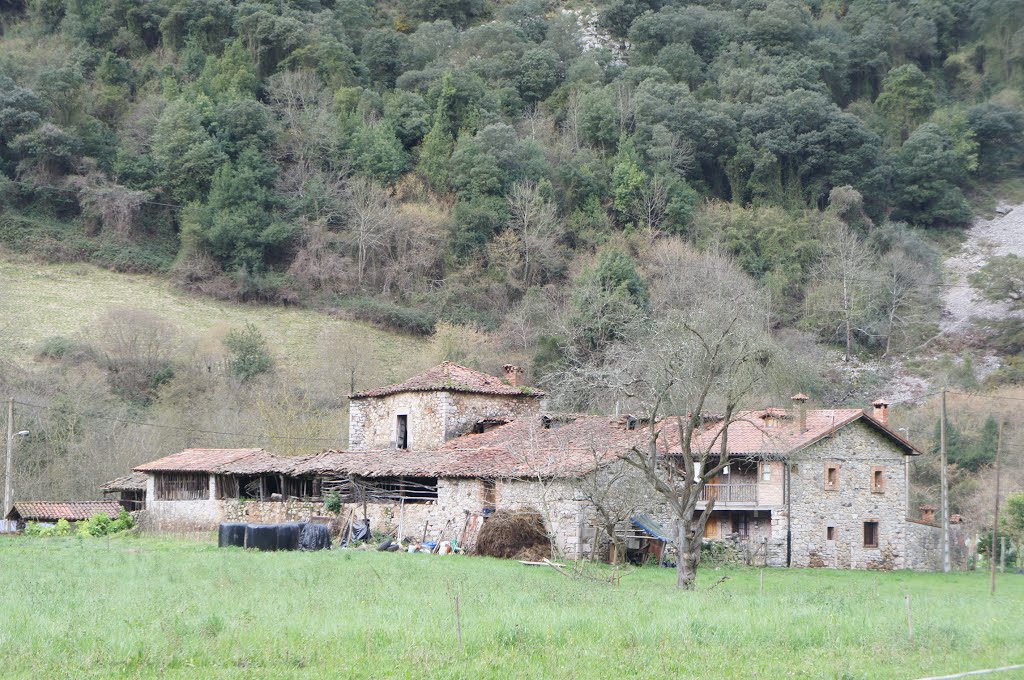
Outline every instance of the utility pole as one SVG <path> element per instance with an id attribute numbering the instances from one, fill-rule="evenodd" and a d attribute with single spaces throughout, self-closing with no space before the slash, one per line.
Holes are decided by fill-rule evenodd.
<path id="1" fill-rule="evenodd" d="M 947 408 L 946 391 L 944 387 L 941 394 L 940 435 L 940 472 L 942 527 L 941 545 L 943 564 L 943 571 L 947 573 L 951 571 L 951 564 L 949 538 L 949 518 L 948 495 L 946 430 L 947 426 Z"/>
<path id="2" fill-rule="evenodd" d="M 999 512 L 1000 490 L 1000 458 L 1003 421 L 1000 420 L 997 437 L 997 441 L 995 461 L 995 501 L 994 518 L 992 534 L 992 541 L 990 553 L 991 585 L 991 594 L 994 595 L 996 588 L 996 561 L 995 557 L 998 532 Z"/>
<path id="3" fill-rule="evenodd" d="M 14 439 L 14 397 L 9 397 L 8 404 L 7 435 L 6 442 L 6 460 L 5 473 L 4 496 L 3 515 L 0 519 L 5 530 L 7 528 L 7 515 L 11 508 L 12 484 L 13 447 Z"/>

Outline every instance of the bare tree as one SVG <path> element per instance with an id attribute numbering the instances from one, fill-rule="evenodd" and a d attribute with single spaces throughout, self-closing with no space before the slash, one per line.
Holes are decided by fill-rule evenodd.
<path id="1" fill-rule="evenodd" d="M 849 361 L 853 354 L 853 341 L 856 333 L 868 333 L 866 326 L 871 308 L 872 282 L 873 271 L 869 254 L 857 235 L 843 223 L 836 221 L 832 226 L 826 242 L 823 256 L 819 264 L 815 280 L 806 298 L 807 320 L 831 338 L 840 340 L 845 347 L 844 361 Z"/>
<path id="2" fill-rule="evenodd" d="M 521 266 L 520 279 L 525 287 L 529 287 L 559 267 L 564 260 L 558 247 L 559 222 L 555 205 L 542 196 L 536 184 L 529 182 L 517 182 L 511 189 L 507 199 L 510 209 L 509 228 L 517 237 Z"/>
<path id="3" fill-rule="evenodd" d="M 896 251 L 892 251 L 881 258 L 879 282 L 881 287 L 880 304 L 882 315 L 882 333 L 884 340 L 884 356 L 889 356 L 894 338 L 900 336 L 905 340 L 912 328 L 922 320 L 922 313 L 925 306 L 925 288 L 929 283 L 930 277 L 926 269 L 917 262 Z"/>
<path id="4" fill-rule="evenodd" d="M 357 285 L 363 285 L 367 267 L 372 258 L 382 253 L 389 243 L 390 232 L 394 227 L 396 207 L 392 198 L 384 189 L 368 179 L 356 177 L 349 182 L 346 190 L 350 211 L 350 215 L 347 225 L 346 237 L 354 252 L 357 264 Z"/>
<path id="5" fill-rule="evenodd" d="M 668 183 L 663 175 L 655 174 L 641 185 L 632 204 L 632 217 L 639 224 L 644 226 L 648 232 L 648 236 L 653 240 L 661 230 L 668 209 Z"/>
<path id="6" fill-rule="evenodd" d="M 663 306 L 655 319 L 633 327 L 632 336 L 612 349 L 601 365 L 587 367 L 585 383 L 648 418 L 646 444 L 634 447 L 624 460 L 643 473 L 649 487 L 664 501 L 673 520 L 677 563 L 677 585 L 687 590 L 694 587 L 704 529 L 715 503 L 711 498 L 702 511 L 696 512 L 704 487 L 730 464 L 729 425 L 742 417 L 742 406 L 766 386 L 777 357 L 768 330 L 767 295 L 736 269 L 719 261 L 715 268 L 700 273 L 700 288 L 676 299 L 676 307 Z"/>
<path id="7" fill-rule="evenodd" d="M 615 547 L 616 556 L 620 558 L 625 556 L 626 546 L 618 530 L 623 524 L 628 525 L 633 517 L 638 513 L 650 509 L 650 487 L 645 477 L 636 467 L 620 462 L 605 465 L 599 452 L 594 449 L 594 472 L 574 478 L 574 486 L 578 497 L 594 509 L 595 520 L 609 540 Z M 596 545 L 591 548 L 596 551 Z"/>

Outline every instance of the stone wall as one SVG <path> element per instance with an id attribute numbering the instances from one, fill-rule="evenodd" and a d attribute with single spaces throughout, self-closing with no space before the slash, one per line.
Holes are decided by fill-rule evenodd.
<path id="1" fill-rule="evenodd" d="M 408 439 L 410 449 L 427 450 L 436 448 L 444 442 L 445 421 L 448 404 L 448 392 L 406 392 L 382 397 L 356 399 L 350 400 L 349 434 L 349 450 L 366 450 L 396 448 L 397 415 L 407 415 Z"/>
<path id="2" fill-rule="evenodd" d="M 906 506 L 907 500 L 903 454 L 887 439 L 862 421 L 857 421 L 828 438 L 794 455 L 791 461 L 793 468 L 790 479 L 792 526 L 792 566 L 803 567 L 898 569 L 908 567 Z M 878 548 L 864 546 L 865 521 L 878 521 Z M 826 465 L 838 465 L 838 483 L 835 489 L 826 488 Z M 884 479 L 883 492 L 874 492 L 872 485 L 873 468 L 881 467 Z M 785 507 L 773 521 L 785 537 Z M 827 540 L 830 525 L 833 529 L 833 540 Z"/>
<path id="3" fill-rule="evenodd" d="M 907 567 L 911 569 L 941 571 L 943 567 L 943 561 L 941 549 L 941 526 L 917 520 L 908 520 L 907 525 Z M 968 538 L 962 524 L 950 524 L 950 545 L 951 567 L 956 570 L 967 570 L 969 558 Z"/>
<path id="4" fill-rule="evenodd" d="M 435 391 L 431 392 L 407 392 L 380 397 L 354 399 L 350 401 L 349 433 L 349 449 L 354 450 L 388 449 L 396 447 L 397 427 L 397 415 L 408 416 L 408 434 L 409 448 L 415 450 L 430 450 L 438 447 L 449 439 L 468 433 L 478 421 L 487 418 L 513 419 L 528 414 L 539 414 L 540 400 L 531 396 L 504 396 Z"/>
<path id="5" fill-rule="evenodd" d="M 445 393 L 448 397 L 448 405 L 445 423 L 445 441 L 471 432 L 473 427 L 478 421 L 489 418 L 512 420 L 523 417 L 536 416 L 539 424 L 540 402 L 538 398 L 527 395 L 516 397 L 461 393 Z"/>

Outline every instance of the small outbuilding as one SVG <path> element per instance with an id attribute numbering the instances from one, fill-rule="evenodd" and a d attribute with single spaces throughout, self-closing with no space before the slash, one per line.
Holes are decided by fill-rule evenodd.
<path id="1" fill-rule="evenodd" d="M 117 516 L 121 510 L 121 505 L 116 501 L 88 501 L 68 502 L 27 501 L 16 502 L 6 517 L 9 523 L 14 523 L 17 531 L 23 531 L 27 522 L 34 522 L 55 523 L 62 519 L 72 523 L 87 520 L 97 514 L 103 513 L 112 518 Z"/>
<path id="2" fill-rule="evenodd" d="M 105 483 L 99 486 L 104 496 L 119 494 L 118 503 L 124 508 L 129 511 L 145 510 L 146 488 L 147 477 L 143 472 L 133 472 Z"/>

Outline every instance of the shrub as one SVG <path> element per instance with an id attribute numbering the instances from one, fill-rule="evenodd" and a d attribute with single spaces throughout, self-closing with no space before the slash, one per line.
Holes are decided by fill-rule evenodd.
<path id="1" fill-rule="evenodd" d="M 47 359 L 61 360 L 73 346 L 73 342 L 69 338 L 62 336 L 51 336 L 42 341 L 37 352 L 37 357 Z"/>
<path id="2" fill-rule="evenodd" d="M 244 381 L 269 372 L 273 369 L 273 361 L 266 341 L 257 327 L 248 322 L 243 329 L 232 329 L 224 339 L 224 344 L 230 354 L 229 367 L 232 375 Z"/>
<path id="3" fill-rule="evenodd" d="M 325 510 L 333 514 L 337 514 L 340 512 L 342 504 L 340 495 L 335 491 L 333 491 L 327 495 L 324 500 L 324 504 Z"/>
<path id="4" fill-rule="evenodd" d="M 55 535 L 63 537 L 70 536 L 72 533 L 72 527 L 69 521 L 62 518 L 56 523 L 55 527 Z"/>
<path id="5" fill-rule="evenodd" d="M 372 298 L 356 298 L 345 303 L 346 307 L 354 318 L 386 328 L 416 335 L 428 335 L 433 333 L 437 320 L 436 316 L 431 312 L 425 309 L 403 307 L 389 301 Z"/>

